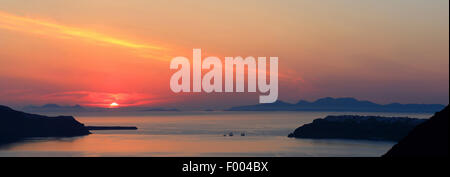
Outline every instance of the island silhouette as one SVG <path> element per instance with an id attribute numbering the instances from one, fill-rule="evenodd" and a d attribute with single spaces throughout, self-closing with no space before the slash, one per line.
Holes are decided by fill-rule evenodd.
<path id="1" fill-rule="evenodd" d="M 312 123 L 301 125 L 303 126 L 297 128 L 294 132 L 288 135 L 288 137 L 301 138 L 324 139 L 350 139 L 373 140 L 398 141 L 408 134 L 416 126 L 426 121 L 425 119 L 421 119 L 404 117 L 392 117 L 370 116 L 346 115 L 341 115 L 339 116 L 328 116 L 324 118 L 315 119 Z"/>

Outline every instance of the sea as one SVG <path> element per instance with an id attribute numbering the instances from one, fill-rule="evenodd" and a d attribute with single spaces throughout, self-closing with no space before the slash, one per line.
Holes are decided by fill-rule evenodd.
<path id="1" fill-rule="evenodd" d="M 138 130 L 97 130 L 85 136 L 62 138 L 33 138 L 0 146 L 0 157 L 104 157 L 108 156 L 117 157 L 207 157 L 211 156 L 218 157 L 372 157 L 380 156 L 387 152 L 395 143 L 391 141 L 378 141 L 335 139 L 304 139 L 288 138 L 287 135 L 298 127 L 311 122 L 317 118 L 322 118 L 328 115 L 363 115 L 394 116 L 418 118 L 429 118 L 432 114 L 404 113 L 383 113 L 345 112 L 264 112 L 200 111 L 160 111 L 149 111 L 145 112 L 109 112 L 87 113 L 73 113 L 76 120 L 88 126 L 136 126 Z M 46 115 L 59 115 L 55 113 L 39 113 Z"/>

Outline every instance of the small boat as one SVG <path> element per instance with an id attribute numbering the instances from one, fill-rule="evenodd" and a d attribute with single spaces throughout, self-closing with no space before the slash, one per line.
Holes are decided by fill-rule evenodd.
<path id="1" fill-rule="evenodd" d="M 241 136 L 245 136 L 246 135 L 243 131 L 241 134 Z"/>
<path id="2" fill-rule="evenodd" d="M 231 132 L 230 131 L 229 136 L 233 136 L 233 133 Z"/>

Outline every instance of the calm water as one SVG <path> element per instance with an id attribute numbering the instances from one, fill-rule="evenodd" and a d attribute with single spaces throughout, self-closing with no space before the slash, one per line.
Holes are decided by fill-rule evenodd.
<path id="1" fill-rule="evenodd" d="M 181 112 L 177 113 L 163 112 L 140 112 L 130 117 L 130 113 L 122 113 L 118 115 L 114 113 L 99 115 L 77 115 L 75 119 L 87 125 L 106 125 L 137 126 L 139 130 L 91 131 L 94 133 L 87 136 L 68 138 L 37 138 L 0 147 L 0 156 L 379 156 L 386 152 L 395 143 L 382 141 L 330 140 L 295 139 L 286 137 L 294 129 L 306 123 L 310 123 L 313 119 L 331 115 L 354 114 L 367 115 L 402 116 L 422 118 L 429 118 L 430 114 L 365 113 L 295 112 Z M 234 136 L 223 136 L 233 131 Z M 247 136 L 239 136 L 243 132 Z"/>

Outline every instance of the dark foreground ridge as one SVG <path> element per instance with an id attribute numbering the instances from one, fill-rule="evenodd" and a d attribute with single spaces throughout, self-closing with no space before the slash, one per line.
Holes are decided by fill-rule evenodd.
<path id="1" fill-rule="evenodd" d="M 449 130 L 448 132 L 449 124 L 449 105 L 445 109 L 437 113 L 428 120 L 414 128 L 407 136 L 398 143 L 391 148 L 383 157 L 411 156 L 448 156 L 448 146 L 449 136 L 448 138 Z"/>
<path id="2" fill-rule="evenodd" d="M 89 130 L 137 130 L 138 128 L 134 126 L 87 126 L 85 127 Z"/>
<path id="3" fill-rule="evenodd" d="M 446 106 L 439 104 L 402 104 L 398 103 L 384 104 L 378 104 L 368 101 L 358 100 L 354 98 L 339 98 L 325 97 L 312 102 L 301 100 L 295 104 L 285 103 L 287 102 L 277 101 L 272 103 L 253 105 L 233 107 L 226 111 L 320 111 L 343 112 L 405 112 L 428 113 L 433 113 L 441 110 Z"/>
<path id="4" fill-rule="evenodd" d="M 90 134 L 89 130 L 81 123 L 76 120 L 71 116 L 64 116 L 50 117 L 41 115 L 33 114 L 26 113 L 14 110 L 8 107 L 0 105 L 0 144 L 31 137 L 67 137 L 87 135 Z"/>
<path id="5" fill-rule="evenodd" d="M 367 116 L 341 115 L 343 116 L 328 116 L 324 118 L 316 119 L 311 123 L 302 126 L 298 128 L 292 133 L 288 135 L 289 137 L 302 138 L 325 139 L 353 139 L 376 140 L 399 141 L 404 137 L 416 126 L 425 121 L 425 119 L 421 119 L 401 117 L 391 117 Z"/>

